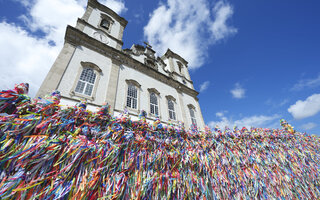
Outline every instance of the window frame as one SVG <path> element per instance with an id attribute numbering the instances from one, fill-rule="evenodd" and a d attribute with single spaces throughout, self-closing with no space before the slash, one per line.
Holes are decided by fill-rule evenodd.
<path id="1" fill-rule="evenodd" d="M 173 96 L 169 95 L 167 95 L 166 98 L 167 102 L 167 106 L 168 118 L 169 120 L 177 122 L 178 120 L 177 111 L 176 100 Z M 172 111 L 169 107 L 169 102 L 170 100 L 173 104 L 173 109 Z M 170 115 L 170 111 L 172 112 L 173 110 L 174 116 L 176 118 L 171 118 Z"/>
<path id="2" fill-rule="evenodd" d="M 95 64 L 91 62 L 86 62 L 82 61 L 81 63 L 80 61 L 80 66 L 78 69 L 78 71 L 74 82 L 70 92 L 69 94 L 72 96 L 75 96 L 89 100 L 94 101 L 95 99 L 97 87 L 99 84 L 100 79 L 102 72 L 102 70 Z M 82 72 L 86 69 L 92 69 L 96 77 L 94 82 L 93 87 L 91 94 L 92 95 L 88 95 L 84 93 L 85 91 L 85 87 L 83 93 L 76 92 L 76 88 L 80 79 Z"/>
<path id="3" fill-rule="evenodd" d="M 98 27 L 102 30 L 108 33 L 110 33 L 113 25 L 115 21 L 109 16 L 101 13 L 100 20 L 98 24 Z M 108 21 L 109 23 L 109 27 L 108 29 L 103 26 L 101 26 L 101 25 L 104 20 Z"/>
<path id="4" fill-rule="evenodd" d="M 91 96 L 93 92 L 93 90 L 96 80 L 97 75 L 95 73 L 93 69 L 89 67 L 85 67 L 82 71 L 80 77 L 78 81 L 75 89 L 75 93 L 77 93 L 83 95 Z M 84 79 L 86 80 L 83 80 Z"/>
<path id="5" fill-rule="evenodd" d="M 111 26 L 110 20 L 103 18 L 102 18 L 100 22 L 100 27 L 105 28 L 103 29 L 109 30 Z M 107 23 L 107 26 L 105 26 L 104 22 Z"/>
<path id="6" fill-rule="evenodd" d="M 181 76 L 185 76 L 184 71 L 184 66 L 180 61 L 176 61 L 178 68 L 179 71 L 178 71 Z"/>
<path id="7" fill-rule="evenodd" d="M 137 109 L 138 105 L 137 106 L 138 102 L 138 87 L 137 89 L 136 85 L 129 83 L 127 89 L 128 87 L 127 92 L 126 107 L 132 109 Z"/>
<path id="8" fill-rule="evenodd" d="M 149 95 L 149 116 L 156 117 L 157 115 L 160 119 L 161 114 L 160 103 L 160 92 L 154 88 L 149 88 L 147 89 L 149 93 L 148 97 Z M 154 93 L 157 99 L 158 114 L 152 113 L 151 110 L 151 94 Z"/>
<path id="9" fill-rule="evenodd" d="M 136 81 L 132 79 L 126 79 L 125 82 L 126 80 L 126 85 L 124 104 L 124 109 L 128 109 L 126 110 L 131 111 L 137 114 L 139 113 L 140 107 L 140 93 L 141 85 Z M 136 87 L 137 91 L 136 104 L 137 104 L 136 108 L 132 108 L 127 106 L 128 94 L 129 85 L 132 85 Z"/>
<path id="10" fill-rule="evenodd" d="M 196 128 L 198 126 L 197 121 L 196 113 L 196 109 L 195 106 L 191 105 L 193 104 L 188 104 L 189 113 L 190 117 L 191 125 L 194 125 L 192 124 L 196 125 Z M 193 111 L 193 115 L 194 115 L 193 117 L 191 111 Z M 195 124 L 194 122 L 195 120 Z"/>

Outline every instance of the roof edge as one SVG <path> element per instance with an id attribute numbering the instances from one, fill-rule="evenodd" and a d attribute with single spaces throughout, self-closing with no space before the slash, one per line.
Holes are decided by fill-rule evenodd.
<path id="1" fill-rule="evenodd" d="M 90 7 L 96 8 L 102 11 L 107 13 L 119 21 L 121 25 L 123 25 L 125 28 L 128 22 L 127 20 L 120 16 L 115 12 L 111 9 L 104 5 L 100 3 L 96 0 L 88 0 L 88 2 L 87 6 L 92 6 Z"/>

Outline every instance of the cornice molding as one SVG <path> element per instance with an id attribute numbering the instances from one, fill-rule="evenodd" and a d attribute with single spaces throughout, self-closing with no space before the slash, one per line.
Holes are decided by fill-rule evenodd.
<path id="1" fill-rule="evenodd" d="M 138 87 L 139 89 L 141 86 L 136 80 L 130 79 L 129 79 L 124 80 L 128 83 L 126 84 L 132 84 Z"/>
<path id="2" fill-rule="evenodd" d="M 94 69 L 100 73 L 102 72 L 102 71 L 99 66 L 98 66 L 95 64 L 91 62 L 85 62 L 81 61 L 81 65 L 84 67 L 90 67 Z"/>
<path id="3" fill-rule="evenodd" d="M 128 21 L 124 19 L 125 18 L 119 16 L 119 15 L 109 8 L 101 4 L 96 0 L 88 0 L 88 4 L 87 5 L 92 7 L 95 8 L 96 8 L 106 13 L 107 13 L 113 17 L 118 21 L 119 21 L 122 26 L 126 27 L 126 26 L 128 22 Z"/>
<path id="4" fill-rule="evenodd" d="M 169 77 L 150 67 L 136 60 L 123 52 L 109 46 L 91 37 L 79 30 L 69 25 L 68 24 L 65 36 L 65 41 L 72 45 L 77 46 L 84 46 L 92 50 L 105 55 L 109 57 L 113 60 L 120 63 L 137 70 L 157 80 L 173 87 L 174 88 L 179 89 L 185 93 L 197 99 L 198 92 Z"/>
<path id="5" fill-rule="evenodd" d="M 176 102 L 176 98 L 175 98 L 171 95 L 167 95 L 165 96 L 167 100 L 168 99 L 175 101 L 173 102 Z"/>
<path id="6" fill-rule="evenodd" d="M 187 107 L 193 109 L 195 109 L 195 106 L 191 104 L 188 104 Z"/>
<path id="7" fill-rule="evenodd" d="M 149 88 L 147 89 L 149 93 L 153 93 L 152 92 L 158 95 L 160 95 L 160 92 L 155 88 Z"/>

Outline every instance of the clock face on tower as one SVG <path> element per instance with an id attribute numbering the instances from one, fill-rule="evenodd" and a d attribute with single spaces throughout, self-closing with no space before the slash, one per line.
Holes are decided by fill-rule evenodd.
<path id="1" fill-rule="evenodd" d="M 109 43 L 109 39 L 103 32 L 99 31 L 93 33 L 93 37 L 103 43 L 107 44 Z"/>

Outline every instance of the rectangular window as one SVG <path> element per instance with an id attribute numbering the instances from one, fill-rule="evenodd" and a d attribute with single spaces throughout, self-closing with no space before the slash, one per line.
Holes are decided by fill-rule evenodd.
<path id="1" fill-rule="evenodd" d="M 158 111 L 158 100 L 156 94 L 152 92 L 150 95 L 150 110 L 151 114 L 157 115 L 159 114 Z"/>
<path id="2" fill-rule="evenodd" d="M 176 120 L 176 117 L 174 107 L 174 102 L 170 99 L 168 99 L 168 103 L 169 117 L 171 119 Z"/>
<path id="3" fill-rule="evenodd" d="M 135 109 L 137 109 L 137 87 L 131 84 L 128 85 L 127 98 L 127 104 L 126 102 L 127 107 Z"/>
<path id="4" fill-rule="evenodd" d="M 90 96 L 92 95 L 93 87 L 94 89 L 94 84 L 96 79 L 96 75 L 93 70 L 94 69 L 89 68 L 85 68 L 82 72 L 80 76 L 80 78 L 75 89 L 75 92 L 83 94 Z"/>
<path id="5" fill-rule="evenodd" d="M 191 120 L 193 125 L 197 126 L 195 115 L 194 110 L 193 108 L 189 108 L 190 116 L 191 116 Z"/>

